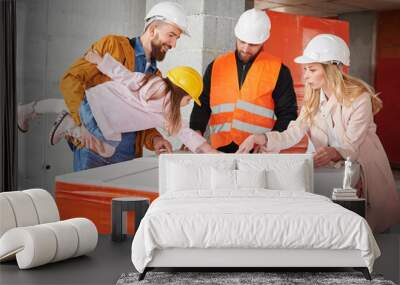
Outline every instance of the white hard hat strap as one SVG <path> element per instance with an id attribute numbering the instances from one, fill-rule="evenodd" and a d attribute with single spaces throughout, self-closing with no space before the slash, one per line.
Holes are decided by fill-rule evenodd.
<path id="1" fill-rule="evenodd" d="M 338 66 L 339 67 L 343 65 L 344 64 L 340 61 L 336 60 L 330 60 L 332 61 L 321 62 L 324 64 L 333 64 Z"/>
<path id="2" fill-rule="evenodd" d="M 146 18 L 145 26 L 145 30 L 149 24 L 150 25 L 153 22 L 158 20 L 160 21 L 167 22 L 166 18 L 162 16 L 154 16 L 152 17 L 151 17 L 147 19 Z"/>
<path id="3" fill-rule="evenodd" d="M 144 30 L 146 30 L 146 29 L 152 22 L 157 21 L 161 21 L 165 23 L 170 24 L 177 27 L 184 32 L 186 32 L 181 29 L 183 28 L 179 26 L 175 23 L 169 20 L 162 16 L 157 16 L 159 15 L 151 17 L 146 20 Z"/>

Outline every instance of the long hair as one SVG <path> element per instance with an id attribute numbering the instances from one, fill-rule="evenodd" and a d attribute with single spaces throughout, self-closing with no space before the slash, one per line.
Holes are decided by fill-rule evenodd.
<path id="1" fill-rule="evenodd" d="M 183 89 L 179 87 L 174 84 L 167 78 L 163 78 L 163 79 L 167 85 L 167 89 L 171 92 L 170 99 L 169 101 L 165 101 L 165 106 L 164 104 L 166 119 L 167 123 L 166 128 L 169 134 L 173 135 L 177 134 L 181 127 L 181 116 L 180 105 L 183 98 L 188 95 Z"/>
<path id="2" fill-rule="evenodd" d="M 364 93 L 368 93 L 370 95 L 372 106 L 372 111 L 374 115 L 378 113 L 382 107 L 382 102 L 378 95 L 370 85 L 363 81 L 347 74 L 343 73 L 336 64 L 322 64 L 325 74 L 325 79 L 330 90 L 333 90 L 334 95 L 339 103 L 345 106 L 349 106 L 358 97 Z M 301 112 L 301 120 L 309 125 L 313 123 L 314 116 L 319 111 L 320 97 L 320 90 L 315 90 L 306 84 L 303 105 Z"/>
<path id="3" fill-rule="evenodd" d="M 180 105 L 182 100 L 184 96 L 189 95 L 185 91 L 171 82 L 168 78 L 164 78 L 160 77 L 164 82 L 164 87 L 158 91 L 161 92 L 162 96 L 166 96 L 170 91 L 170 99 L 164 101 L 164 114 L 166 121 L 166 125 L 165 127 L 169 135 L 176 135 L 181 127 L 181 116 Z M 152 79 L 158 75 L 151 74 L 146 74 L 139 83 L 142 87 Z"/>

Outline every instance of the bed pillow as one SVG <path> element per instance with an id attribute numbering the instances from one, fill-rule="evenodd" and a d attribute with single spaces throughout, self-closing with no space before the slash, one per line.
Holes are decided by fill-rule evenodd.
<path id="1" fill-rule="evenodd" d="M 187 161 L 169 162 L 168 164 L 167 191 L 180 191 L 200 189 L 211 189 L 211 169 L 218 169 L 231 170 L 235 168 L 235 161 L 220 161 L 210 162 L 207 166 L 191 163 Z"/>
<path id="2" fill-rule="evenodd" d="M 276 169 L 270 169 L 267 174 L 268 185 L 268 189 L 284 190 L 291 191 L 304 191 L 304 193 L 308 189 L 308 183 L 306 179 L 305 171 L 304 167 L 304 163 L 299 164 L 295 164 L 289 169 L 284 170 Z"/>
<path id="3" fill-rule="evenodd" d="M 222 189 L 229 190 L 236 190 L 236 170 L 226 169 L 219 169 L 212 167 L 211 170 L 211 189 L 214 190 Z"/>
<path id="4" fill-rule="evenodd" d="M 236 170 L 237 187 L 240 188 L 266 188 L 267 186 L 267 171 L 264 169 L 260 170 Z"/>
<path id="5" fill-rule="evenodd" d="M 262 159 L 250 160 L 238 159 L 237 164 L 239 170 L 266 170 L 266 180 L 267 184 L 265 188 L 273 190 L 302 191 L 306 191 L 310 188 L 308 179 L 309 171 L 307 164 L 303 161 L 293 161 L 289 160 L 285 161 L 261 160 Z"/>
<path id="6" fill-rule="evenodd" d="M 225 190 L 237 190 L 243 188 L 265 188 L 267 184 L 266 171 L 264 170 L 236 170 L 220 169 L 212 168 L 211 173 L 211 189 L 214 190 L 224 189 Z"/>

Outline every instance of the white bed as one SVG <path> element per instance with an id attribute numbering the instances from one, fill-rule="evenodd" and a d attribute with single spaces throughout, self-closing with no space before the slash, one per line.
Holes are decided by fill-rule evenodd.
<path id="1" fill-rule="evenodd" d="M 132 261 L 137 270 L 142 273 L 140 278 L 144 278 L 146 271 L 155 267 L 345 267 L 361 268 L 366 278 L 370 278 L 369 274 L 372 270 L 374 261 L 381 253 L 366 221 L 360 216 L 333 203 L 326 197 L 313 194 L 313 168 L 311 155 L 279 155 L 275 154 L 259 155 L 212 155 L 172 154 L 161 156 L 159 160 L 159 187 L 160 197 L 153 202 L 141 223 L 132 244 Z"/>

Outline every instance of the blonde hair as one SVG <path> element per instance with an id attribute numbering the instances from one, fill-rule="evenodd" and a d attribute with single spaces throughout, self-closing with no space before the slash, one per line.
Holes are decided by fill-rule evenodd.
<path id="1" fill-rule="evenodd" d="M 167 78 L 164 78 L 164 80 L 167 84 L 167 89 L 169 89 L 171 93 L 169 102 L 166 102 L 165 106 L 167 123 L 166 128 L 170 135 L 176 135 L 181 127 L 181 116 L 180 105 L 183 98 L 188 95 L 184 90 L 173 83 Z"/>
<path id="2" fill-rule="evenodd" d="M 363 81 L 347 74 L 343 73 L 338 65 L 334 64 L 321 64 L 324 70 L 328 89 L 333 90 L 334 95 L 339 103 L 345 106 L 349 106 L 358 97 L 364 93 L 368 93 L 370 95 L 372 106 L 372 111 L 374 115 L 378 113 L 382 107 L 382 102 L 378 95 L 370 85 Z M 301 120 L 309 125 L 313 123 L 314 116 L 319 111 L 320 97 L 320 89 L 313 89 L 306 84 L 305 89 L 303 104 L 301 112 Z"/>
<path id="3" fill-rule="evenodd" d="M 166 125 L 165 127 L 169 135 L 176 135 L 181 127 L 181 116 L 180 105 L 182 100 L 184 96 L 188 95 L 184 90 L 174 84 L 167 78 L 161 78 L 164 82 L 165 87 L 160 90 L 162 96 L 166 96 L 171 91 L 170 99 L 164 101 L 164 114 L 166 121 Z M 146 74 L 140 82 L 142 88 L 148 81 L 157 76 L 153 74 Z"/>

